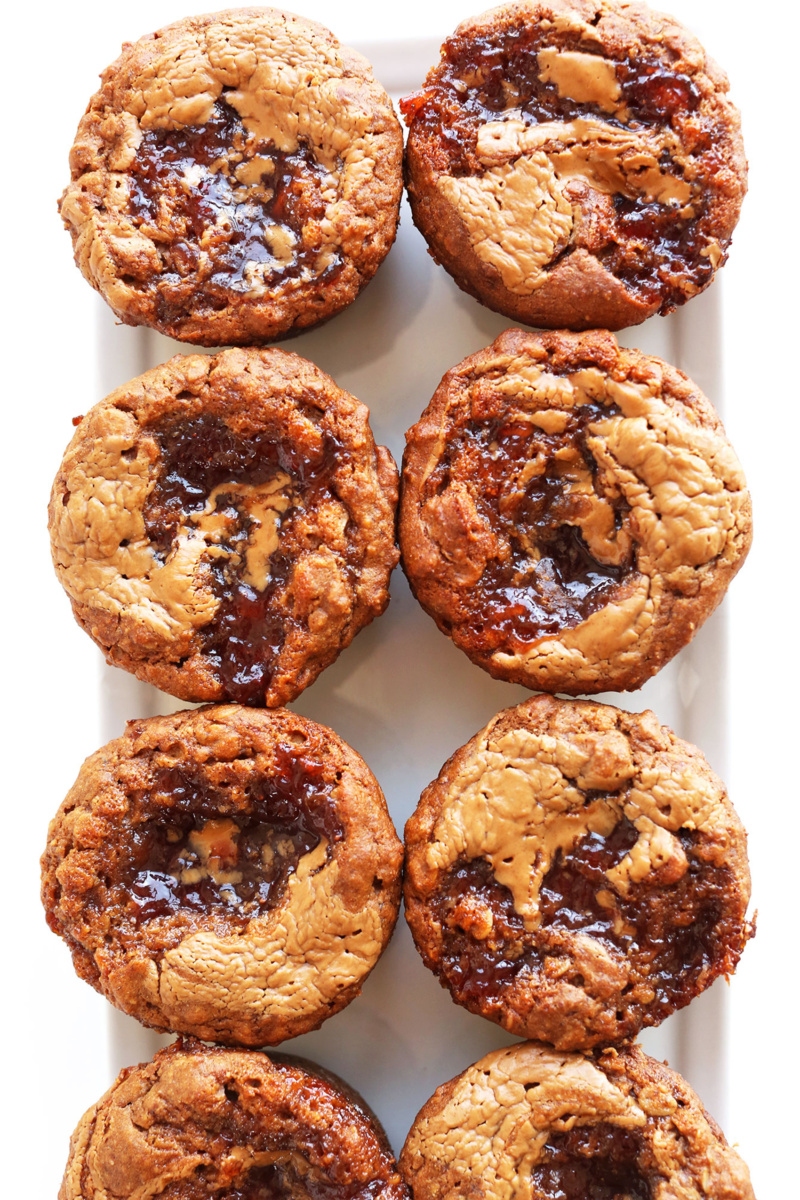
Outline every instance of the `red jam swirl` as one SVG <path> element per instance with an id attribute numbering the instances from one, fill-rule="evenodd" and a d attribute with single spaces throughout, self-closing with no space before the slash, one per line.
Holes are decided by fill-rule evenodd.
<path id="1" fill-rule="evenodd" d="M 709 970 L 713 978 L 734 968 L 744 943 L 740 925 L 728 911 L 725 899 L 730 880 L 730 870 L 704 862 L 697 833 L 684 829 L 677 833 L 688 861 L 688 869 L 677 882 L 663 883 L 655 871 L 623 897 L 615 893 L 606 872 L 618 866 L 637 840 L 638 832 L 626 817 L 622 817 L 608 836 L 588 833 L 566 854 L 559 851 L 539 888 L 540 925 L 528 932 L 514 907 L 512 893 L 494 878 L 489 863 L 481 859 L 459 862 L 444 876 L 430 902 L 435 918 L 443 929 L 441 973 L 454 994 L 468 1003 L 499 1007 L 504 987 L 528 969 L 540 970 L 546 957 L 566 954 L 563 932 L 579 932 L 595 938 L 628 961 L 630 1003 L 646 1009 L 649 1023 L 655 1023 L 690 1000 L 706 983 Z M 493 913 L 489 935 L 474 936 L 469 919 L 472 908 L 462 900 L 468 891 Z"/>
<path id="2" fill-rule="evenodd" d="M 262 706 L 291 618 L 280 609 L 278 600 L 289 579 L 293 563 L 293 526 L 299 514 L 313 509 L 330 495 L 331 481 L 340 448 L 332 435 L 324 433 L 320 450 L 301 449 L 272 429 L 244 438 L 216 417 L 202 416 L 193 421 L 178 420 L 148 429 L 157 439 L 161 453 L 161 470 L 144 508 L 145 529 L 158 557 L 164 561 L 189 514 L 202 512 L 212 491 L 226 482 L 259 486 L 283 472 L 290 477 L 294 503 L 279 521 L 280 545 L 269 561 L 269 579 L 261 592 L 242 578 L 243 553 L 251 523 L 246 514 L 236 510 L 236 496 L 217 495 L 217 510 L 228 509 L 234 525 L 225 547 L 231 554 L 209 559 L 209 569 L 218 605 L 213 620 L 200 631 L 203 652 L 214 666 L 228 698 L 242 704 Z M 240 565 L 233 566 L 235 553 Z"/>
<path id="3" fill-rule="evenodd" d="M 604 57 L 595 44 L 581 42 L 579 34 L 519 24 L 499 31 L 453 36 L 444 45 L 441 63 L 423 90 L 401 101 L 401 110 L 414 135 L 422 139 L 435 171 L 457 177 L 482 174 L 485 168 L 476 151 L 478 128 L 509 110 L 529 125 L 592 118 L 631 132 L 667 126 L 686 142 L 695 177 L 713 180 L 726 167 L 720 149 L 728 140 L 721 118 L 699 113 L 700 91 L 691 76 L 671 70 L 662 59 L 646 56 L 617 60 L 614 65 L 621 107 L 626 109 L 626 120 L 592 102 L 580 102 L 559 93 L 555 82 L 542 80 L 537 54 L 546 47 Z M 591 245 L 591 253 L 649 303 L 661 296 L 663 313 L 681 304 L 710 280 L 714 267 L 705 251 L 709 242 L 705 230 L 708 202 L 702 188 L 696 189 L 690 212 L 682 211 L 679 205 L 617 196 L 603 245 Z M 665 173 L 683 179 L 683 166 L 665 153 L 660 166 Z"/>
<path id="4" fill-rule="evenodd" d="M 563 477 L 564 455 L 570 455 L 591 472 L 595 493 L 614 509 L 615 529 L 621 529 L 628 506 L 621 497 L 606 497 L 596 482 L 597 467 L 586 442 L 593 422 L 615 416 L 617 408 L 591 403 L 574 408 L 562 433 L 549 433 L 511 413 L 490 422 L 468 422 L 453 433 L 438 466 L 426 484 L 426 497 L 444 490 L 454 479 L 466 481 L 482 515 L 488 519 L 503 550 L 488 561 L 478 583 L 461 597 L 468 614 L 465 622 L 487 653 L 499 649 L 519 653 L 542 638 L 572 628 L 609 603 L 633 565 L 631 557 L 616 565 L 599 561 L 591 552 L 576 522 L 588 513 L 594 498 L 570 490 Z M 514 479 L 520 468 L 538 458 L 546 459 L 546 469 L 518 490 Z"/>
<path id="5" fill-rule="evenodd" d="M 321 765 L 282 746 L 272 773 L 267 777 L 253 773 L 246 785 L 246 811 L 228 800 L 222 781 L 212 784 L 202 767 L 161 769 L 155 775 L 148 793 L 139 797 L 128 834 L 127 857 L 120 883 L 126 895 L 125 909 L 136 927 L 181 912 L 217 912 L 245 921 L 276 906 L 300 859 L 325 839 L 329 849 L 344 836 L 332 796 L 332 786 Z"/>
<path id="6" fill-rule="evenodd" d="M 641 1133 L 608 1123 L 600 1123 L 592 1126 L 578 1126 L 566 1133 L 551 1134 L 531 1172 L 532 1200 L 621 1200 L 651 1200 L 652 1190 L 639 1165 L 643 1151 Z"/>
<path id="7" fill-rule="evenodd" d="M 158 246 L 165 267 L 156 282 L 162 320 L 189 314 L 200 306 L 226 308 L 234 296 L 304 278 L 332 275 L 342 264 L 338 250 L 322 263 L 318 258 L 325 242 L 321 227 L 327 205 L 323 192 L 328 174 L 303 142 L 290 154 L 246 131 L 238 112 L 220 98 L 205 124 L 178 129 L 146 131 L 129 170 L 130 186 L 129 203 L 135 224 L 143 228 Z M 280 232 L 287 252 L 274 254 L 265 236 L 265 226 L 276 226 Z M 248 182 L 237 180 L 237 170 Z"/>

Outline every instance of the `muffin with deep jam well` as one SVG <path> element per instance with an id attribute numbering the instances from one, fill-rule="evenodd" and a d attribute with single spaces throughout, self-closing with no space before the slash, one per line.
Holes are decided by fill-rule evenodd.
<path id="1" fill-rule="evenodd" d="M 42 895 L 49 925 L 68 944 L 77 973 L 121 1009 L 149 1026 L 231 1044 L 271 1045 L 315 1028 L 355 998 L 391 936 L 399 908 L 402 852 L 379 785 L 361 758 L 331 730 L 285 710 L 265 711 L 230 705 L 204 708 L 129 723 L 126 733 L 89 757 L 51 825 L 42 864 Z"/>
<path id="2" fill-rule="evenodd" d="M 350 1087 L 311 1063 L 251 1051 L 210 1048 L 189 1038 L 160 1052 L 151 1062 L 123 1070 L 109 1091 L 83 1116 L 74 1133 L 58 1200 L 84 1200 L 91 1196 L 130 1200 L 147 1194 L 193 1200 L 288 1200 L 299 1195 L 314 1200 L 408 1200 L 408 1191 L 399 1174 L 386 1135 L 374 1115 Z"/>
<path id="3" fill-rule="evenodd" d="M 750 547 L 752 508 L 743 473 L 712 405 L 685 375 L 660 360 L 620 346 L 608 331 L 533 333 L 511 330 L 446 374 L 421 419 L 407 434 L 400 518 L 400 539 L 405 571 L 418 600 L 455 644 L 492 675 L 539 690 L 575 694 L 637 689 L 681 649 L 718 604 Z"/>
<path id="4" fill-rule="evenodd" d="M 654 1026 L 735 967 L 753 928 L 746 918 L 750 889 L 745 833 L 721 783 L 697 748 L 678 738 L 650 712 L 632 714 L 608 705 L 540 696 L 499 714 L 448 762 L 425 792 L 406 828 L 405 912 L 421 956 L 456 1002 L 519 1035 L 552 1044 L 561 1050 L 584 1050 L 634 1037 L 643 1026 Z"/>
<path id="5" fill-rule="evenodd" d="M 474 1200 L 511 1200 L 516 1197 L 544 1200 L 741 1200 L 755 1200 L 748 1169 L 684 1079 L 634 1046 L 589 1057 L 552 1051 L 528 1042 L 489 1054 L 435 1092 L 415 1120 L 400 1157 L 400 1169 L 416 1200 L 465 1195 Z"/>
<path id="6" fill-rule="evenodd" d="M 258 344 L 296 333 L 329 318 L 353 301 L 375 272 L 395 240 L 402 183 L 402 133 L 390 101 L 363 56 L 341 45 L 325 27 L 273 8 L 244 8 L 184 19 L 126 46 L 106 72 L 80 123 L 70 157 L 72 180 L 60 202 L 61 217 L 72 235 L 77 266 L 125 324 L 149 325 L 172 337 L 202 345 Z"/>
<path id="7" fill-rule="evenodd" d="M 105 652 L 109 662 L 182 699 L 278 706 L 295 698 L 388 603 L 388 579 L 397 559 L 394 525 L 398 473 L 388 451 L 374 444 L 367 409 L 312 364 L 296 355 L 276 350 L 229 350 L 214 356 L 179 356 L 120 387 L 81 419 L 54 483 L 50 507 L 51 546 L 56 571 L 69 596 L 76 619 Z"/>
<path id="8" fill-rule="evenodd" d="M 690 33 L 676 21 L 641 4 L 602 0 L 544 0 L 504 5 L 463 23 L 442 47 L 440 63 L 429 72 L 423 88 L 400 103 L 409 129 L 405 169 L 412 213 L 434 256 L 466 292 L 516 321 L 547 328 L 622 328 L 671 311 L 705 288 L 725 259 L 747 184 L 738 112 L 728 98 L 728 80 Z"/>

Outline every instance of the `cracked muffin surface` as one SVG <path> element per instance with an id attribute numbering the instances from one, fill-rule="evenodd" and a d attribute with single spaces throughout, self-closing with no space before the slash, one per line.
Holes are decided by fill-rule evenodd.
<path id="1" fill-rule="evenodd" d="M 458 1004 L 500 1024 L 511 1033 L 549 1043 L 563 1050 L 582 1050 L 635 1037 L 642 1027 L 656 1025 L 735 967 L 753 929 L 746 917 L 750 891 L 745 832 L 722 784 L 697 748 L 678 738 L 650 712 L 631 714 L 608 705 L 540 696 L 503 712 L 452 757 L 425 792 L 406 828 L 405 912 L 419 952 Z"/>
<path id="2" fill-rule="evenodd" d="M 289 1200 L 300 1195 L 315 1200 L 407 1200 L 408 1195 L 382 1127 L 360 1097 L 343 1082 L 309 1062 L 250 1051 L 210 1048 L 189 1038 L 160 1051 L 151 1062 L 123 1070 L 110 1090 L 83 1116 L 74 1133 L 58 1200 L 82 1200 L 90 1196 L 132 1200 L 145 1194 L 185 1200 Z"/>
<path id="3" fill-rule="evenodd" d="M 341 45 L 325 27 L 273 8 L 245 8 L 188 18 L 124 46 L 119 59 L 105 71 L 78 129 L 70 158 L 72 180 L 60 201 L 61 216 L 71 234 L 78 267 L 124 323 L 149 325 L 170 336 L 203 345 L 256 344 L 280 338 L 327 320 L 351 302 L 374 274 L 395 239 L 402 182 L 402 133 L 390 101 L 363 56 Z"/>
<path id="4" fill-rule="evenodd" d="M 400 1169 L 416 1200 L 465 1194 L 476 1200 L 613 1200 L 622 1196 L 637 1200 L 754 1200 L 748 1169 L 686 1082 L 674 1071 L 644 1054 L 638 1046 L 589 1057 L 551 1050 L 528 1042 L 491 1053 L 439 1089 L 416 1117 L 400 1157 Z"/>
<path id="5" fill-rule="evenodd" d="M 284 710 L 264 712 L 227 704 L 128 723 L 127 732 L 89 757 L 50 827 L 42 865 L 42 895 L 49 926 L 67 942 L 77 973 L 117 1006 L 149 1026 L 233 1044 L 270 1045 L 315 1028 L 355 998 L 390 937 L 399 909 L 402 851 L 378 783 L 361 758 L 330 729 Z"/>
<path id="6" fill-rule="evenodd" d="M 494 676 L 540 690 L 576 694 L 639 688 L 683 647 L 718 604 L 750 547 L 752 507 L 742 471 L 712 405 L 686 376 L 662 361 L 621 347 L 608 331 L 535 333 L 511 330 L 446 374 L 420 421 L 406 435 L 399 531 L 404 568 L 418 600 L 455 644 Z"/>
<path id="7" fill-rule="evenodd" d="M 674 20 L 641 4 L 602 0 L 543 0 L 503 5 L 463 23 L 443 45 L 439 64 L 431 69 L 421 90 L 400 103 L 409 128 L 405 171 L 413 215 L 433 254 L 466 292 L 515 320 L 545 328 L 622 328 L 672 310 L 706 287 L 725 260 L 746 187 L 746 168 L 738 112 L 728 98 L 728 80 L 690 33 Z"/>
<path id="8" fill-rule="evenodd" d="M 227 350 L 215 356 L 178 356 L 117 389 L 81 419 L 54 483 L 49 512 L 53 561 L 79 623 L 106 653 L 107 660 L 181 699 L 277 706 L 294 699 L 388 603 L 388 579 L 397 560 L 394 530 L 398 472 L 388 451 L 374 444 L 367 409 L 315 366 L 295 354 L 274 350 Z"/>

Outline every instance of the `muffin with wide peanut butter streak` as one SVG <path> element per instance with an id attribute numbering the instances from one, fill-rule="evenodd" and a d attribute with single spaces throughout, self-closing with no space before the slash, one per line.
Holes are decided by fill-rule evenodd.
<path id="1" fill-rule="evenodd" d="M 186 18 L 123 47 L 120 57 L 105 71 L 78 129 L 70 157 L 72 180 L 60 202 L 61 215 L 72 237 L 77 265 L 123 323 L 151 326 L 172 337 L 202 345 L 258 344 L 297 333 L 329 318 L 351 303 L 374 274 L 395 240 L 402 183 L 402 132 L 388 96 L 374 78 L 370 64 L 321 25 L 273 8 L 243 8 Z"/>
<path id="2" fill-rule="evenodd" d="M 406 828 L 405 912 L 421 956 L 456 1002 L 518 1034 L 573 1051 L 626 1040 L 684 1006 L 720 976 L 731 975 L 753 929 L 746 916 L 750 892 L 745 833 L 722 784 L 697 748 L 678 738 L 650 712 L 631 714 L 608 705 L 540 696 L 501 713 L 450 759 L 424 793 Z"/>
<path id="3" fill-rule="evenodd" d="M 417 599 L 461 650 L 493 675 L 539 690 L 576 694 L 639 688 L 681 649 L 716 607 L 745 558 L 751 539 L 751 504 L 743 473 L 714 408 L 691 380 L 661 360 L 620 347 L 608 331 L 534 333 L 510 330 L 447 373 L 419 422 L 407 434 L 399 528 L 404 567 Z"/>
<path id="4" fill-rule="evenodd" d="M 590 1057 L 556 1052 L 530 1042 L 493 1052 L 438 1089 L 415 1119 L 400 1157 L 400 1169 L 416 1200 L 465 1195 L 475 1200 L 673 1200 L 754 1200 L 748 1169 L 684 1079 L 634 1046 Z"/>
<path id="5" fill-rule="evenodd" d="M 727 78 L 688 31 L 673 18 L 623 0 L 536 0 L 506 4 L 464 22 L 442 46 L 440 62 L 430 71 L 421 90 L 401 103 L 409 128 L 406 169 L 412 213 L 434 256 L 466 292 L 516 321 L 547 328 L 622 328 L 670 311 L 707 287 L 725 260 L 746 188 L 747 171 L 737 111 L 729 99 Z"/>
<path id="6" fill-rule="evenodd" d="M 227 704 L 128 723 L 127 732 L 89 757 L 51 825 L 42 864 L 42 894 L 49 925 L 68 944 L 77 973 L 118 1007 L 150 1027 L 232 1044 L 271 1045 L 316 1028 L 356 997 L 391 936 L 399 906 L 402 851 L 378 783 L 362 759 L 330 729 L 285 710 L 263 711 Z"/>
<path id="7" fill-rule="evenodd" d="M 383 1128 L 358 1094 L 340 1080 L 310 1062 L 252 1051 L 211 1048 L 187 1039 L 159 1052 L 151 1062 L 123 1070 L 108 1092 L 84 1114 L 73 1135 L 59 1200 L 83 1200 L 90 1195 L 129 1200 L 145 1195 L 173 1196 L 182 1200 L 287 1200 L 300 1195 L 316 1200 L 409 1200 Z"/>
<path id="8" fill-rule="evenodd" d="M 374 443 L 367 408 L 311 363 L 295 354 L 274 350 L 229 350 L 214 356 L 179 356 L 118 388 L 81 418 L 54 483 L 49 512 L 53 560 L 78 622 L 105 652 L 109 662 L 186 701 L 235 701 L 272 707 L 292 701 L 388 603 L 388 580 L 397 558 L 394 527 L 398 472 L 388 451 Z"/>

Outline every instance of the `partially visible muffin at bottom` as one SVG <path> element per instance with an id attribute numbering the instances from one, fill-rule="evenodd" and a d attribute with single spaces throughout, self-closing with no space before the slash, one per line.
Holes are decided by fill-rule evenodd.
<path id="1" fill-rule="evenodd" d="M 215 356 L 178 356 L 118 388 L 81 418 L 54 483 L 49 512 L 53 562 L 79 622 L 115 665 L 184 700 L 234 702 L 275 707 L 293 700 L 388 603 L 388 580 L 398 558 L 394 530 L 398 475 L 390 453 L 373 440 L 368 409 L 317 367 L 295 354 L 274 350 L 227 350 Z"/>
<path id="2" fill-rule="evenodd" d="M 748 1169 L 686 1082 L 678 1074 L 645 1055 L 637 1045 L 591 1057 L 555 1052 L 529 1042 L 492 1052 L 435 1092 L 416 1118 L 400 1157 L 400 1169 L 416 1200 L 440 1200 L 444 1197 L 467 1196 L 472 1200 L 511 1200 L 516 1196 L 534 1200 L 579 1200 L 622 1197 L 638 1200 L 754 1200 Z"/>
<path id="3" fill-rule="evenodd" d="M 531 333 L 511 329 L 446 373 L 421 419 L 406 434 L 399 527 L 403 565 L 417 599 L 456 645 L 490 674 L 538 690 L 576 694 L 637 689 L 683 647 L 719 603 L 751 546 L 751 504 L 743 472 L 714 408 L 690 378 L 661 360 L 620 346 L 609 331 Z"/>
<path id="4" fill-rule="evenodd" d="M 572 1051 L 628 1040 L 687 1004 L 718 977 L 731 975 L 753 930 L 746 916 L 750 891 L 745 832 L 721 782 L 697 748 L 677 737 L 650 712 L 634 714 L 604 704 L 539 696 L 502 712 L 452 757 L 425 792 L 406 826 L 405 913 L 421 957 L 459 1004 L 517 1034 Z"/>
<path id="5" fill-rule="evenodd" d="M 299 1195 L 344 1200 L 407 1200 L 408 1196 L 384 1132 L 375 1117 L 352 1089 L 313 1064 L 251 1051 L 210 1048 L 190 1039 L 163 1049 L 151 1062 L 123 1070 L 112 1087 L 81 1119 L 72 1137 L 69 1157 L 58 1200 L 83 1200 L 101 1196 L 129 1200 L 145 1195 L 174 1196 L 186 1200 L 279 1200 Z"/>
<path id="6" fill-rule="evenodd" d="M 77 973 L 118 1007 L 152 1027 L 234 1044 L 270 1045 L 316 1028 L 356 997 L 392 934 L 399 906 L 402 851 L 378 783 L 362 759 L 330 729 L 292 713 L 220 705 L 129 723 L 126 733 L 89 757 L 51 825 L 42 864 L 42 894 L 49 926 L 67 942 Z"/>

